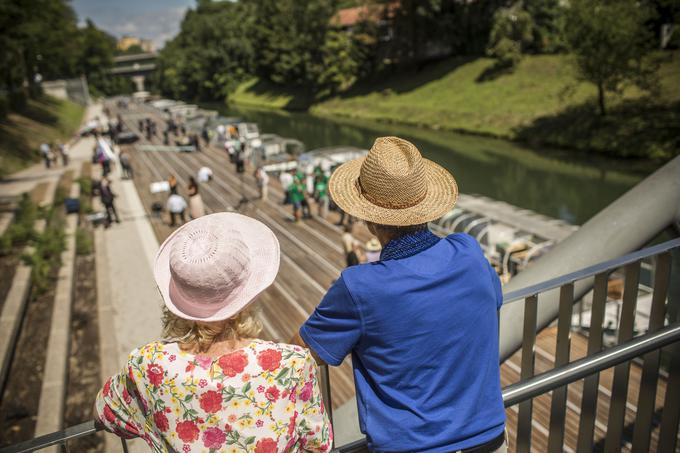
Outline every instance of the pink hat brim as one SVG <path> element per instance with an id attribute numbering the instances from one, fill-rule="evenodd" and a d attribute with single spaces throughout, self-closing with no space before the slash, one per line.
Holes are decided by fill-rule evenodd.
<path id="1" fill-rule="evenodd" d="M 250 253 L 250 278 L 233 294 L 224 294 L 224 304 L 215 304 L 216 308 L 203 317 L 193 316 L 188 313 L 193 301 L 186 300 L 175 291 L 171 291 L 170 253 L 174 239 L 190 222 L 175 230 L 161 245 L 155 259 L 154 268 L 154 276 L 159 290 L 166 306 L 170 312 L 183 319 L 207 322 L 226 320 L 236 315 L 254 301 L 257 296 L 274 282 L 279 269 L 280 261 L 280 248 L 278 240 L 272 231 L 265 225 L 259 221 L 237 213 L 214 213 L 209 216 L 216 218 L 227 229 L 237 230 L 246 244 Z"/>

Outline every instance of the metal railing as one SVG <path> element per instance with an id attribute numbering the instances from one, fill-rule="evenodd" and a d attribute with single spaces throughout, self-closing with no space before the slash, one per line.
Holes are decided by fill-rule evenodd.
<path id="1" fill-rule="evenodd" d="M 679 238 L 506 294 L 505 303 L 525 300 L 520 381 L 504 388 L 503 396 L 505 407 L 518 406 L 516 452 L 529 452 L 531 447 L 533 398 L 551 392 L 548 452 L 562 452 L 565 445 L 564 437 L 567 402 L 567 385 L 584 378 L 576 450 L 589 452 L 593 450 L 600 370 L 614 367 L 604 451 L 609 452 L 619 451 L 624 427 L 631 359 L 642 356 L 640 387 L 632 439 L 632 452 L 649 452 L 662 348 L 666 348 L 669 361 L 664 401 L 658 437 L 658 452 L 675 451 L 680 417 L 680 321 L 674 318 L 666 327 L 666 302 L 670 283 L 671 265 L 671 251 L 680 248 Z M 534 376 L 537 313 L 541 294 L 560 287 L 559 314 L 557 320 L 556 349 L 553 369 Z M 571 324 L 575 282 L 594 277 L 587 356 L 570 362 Z M 620 268 L 624 268 L 624 288 L 615 346 L 603 350 L 603 326 L 609 274 Z M 54 445 L 62 445 L 62 451 L 68 451 L 67 441 L 92 434 L 101 429 L 92 421 L 1 449 L 0 453 L 28 452 Z M 654 259 L 653 292 L 647 334 L 635 337 L 633 331 L 641 262 Z M 322 367 L 322 389 L 329 412 L 332 406 L 330 399 L 331 390 L 327 367 Z M 362 439 L 336 448 L 343 453 L 366 451 L 366 440 Z"/>

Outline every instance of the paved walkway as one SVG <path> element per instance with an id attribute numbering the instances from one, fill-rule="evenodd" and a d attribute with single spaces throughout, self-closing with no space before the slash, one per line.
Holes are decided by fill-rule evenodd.
<path id="1" fill-rule="evenodd" d="M 133 182 L 120 179 L 118 167 L 112 174 L 112 188 L 117 195 L 116 206 L 122 222 L 107 229 L 99 228 L 95 231 L 95 237 L 102 380 L 121 370 L 131 350 L 160 337 L 161 329 L 161 300 L 153 279 L 152 266 L 158 244 Z M 17 196 L 24 192 L 29 191 L 39 183 L 47 182 L 52 191 L 62 173 L 68 169 L 80 169 L 82 163 L 91 159 L 94 138 L 84 138 L 71 148 L 69 167 L 56 166 L 48 170 L 41 164 L 37 164 L 0 181 L 0 196 L 6 197 Z M 102 105 L 90 105 L 85 114 L 85 121 L 98 116 L 102 117 Z M 118 438 L 107 434 L 107 451 L 120 452 L 121 448 Z M 128 443 L 131 452 L 146 452 L 149 448 L 139 439 Z M 93 167 L 93 177 L 97 179 L 100 175 L 98 167 Z"/>
<path id="2" fill-rule="evenodd" d="M 159 245 L 153 231 L 149 220 L 132 181 L 121 179 L 119 166 L 111 172 L 112 190 L 116 195 L 115 204 L 121 223 L 113 223 L 109 229 L 99 228 L 95 231 L 95 241 L 100 334 L 101 374 L 104 380 L 113 374 L 120 372 L 132 350 L 149 342 L 160 338 L 161 330 L 162 302 L 154 281 L 152 270 L 153 262 Z M 120 453 L 121 447 L 116 436 L 106 435 L 106 451 Z M 148 446 L 140 439 L 128 441 L 129 452 L 148 452 Z M 100 167 L 93 167 L 93 178 L 100 178 Z"/>

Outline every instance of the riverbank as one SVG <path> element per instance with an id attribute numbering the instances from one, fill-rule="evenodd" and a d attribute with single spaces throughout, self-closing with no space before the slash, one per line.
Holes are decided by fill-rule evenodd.
<path id="1" fill-rule="evenodd" d="M 40 160 L 39 145 L 44 142 L 67 141 L 77 132 L 84 113 L 84 108 L 78 104 L 67 100 L 61 100 L 46 96 L 36 100 L 30 99 L 23 110 L 9 113 L 6 118 L 0 121 L 0 177 L 16 172 Z"/>
<path id="2" fill-rule="evenodd" d="M 524 142 L 534 147 L 558 147 L 621 157 L 642 157 L 665 161 L 680 152 L 680 83 L 680 53 L 665 53 L 666 59 L 660 70 L 660 95 L 654 99 L 644 97 L 636 89 L 628 89 L 622 96 L 608 96 L 609 116 L 598 116 L 595 105 L 595 87 L 578 81 L 566 55 L 526 56 L 515 71 L 509 74 L 495 74 L 490 71 L 493 61 L 485 58 L 471 59 L 453 58 L 415 70 L 363 83 L 341 96 L 316 103 L 310 103 L 301 92 L 282 88 L 253 79 L 242 85 L 228 98 L 230 102 L 239 105 L 295 110 L 308 108 L 314 115 L 360 119 L 476 134 Z"/>

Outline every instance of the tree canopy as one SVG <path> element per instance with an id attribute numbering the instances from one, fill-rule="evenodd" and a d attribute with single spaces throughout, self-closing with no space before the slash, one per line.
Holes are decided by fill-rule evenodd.
<path id="1" fill-rule="evenodd" d="M 66 0 L 0 0 L 0 68 L 1 74 L 0 89 L 7 93 L 5 102 L 14 108 L 22 106 L 26 95 L 35 96 L 39 94 L 39 80 L 75 77 L 83 74 L 87 76 L 94 91 L 99 91 L 107 94 L 116 90 L 118 81 L 106 74 L 105 70 L 112 65 L 112 59 L 115 48 L 115 39 L 97 28 L 90 20 L 82 30 L 78 28 L 76 15 Z M 28 86 L 28 94 L 24 90 L 25 82 Z"/>
<path id="2" fill-rule="evenodd" d="M 657 66 L 649 56 L 653 35 L 645 24 L 652 16 L 652 12 L 648 5 L 634 0 L 572 0 L 567 13 L 567 38 L 575 59 L 576 68 L 581 78 L 596 85 L 598 90 L 598 105 L 602 115 L 606 114 L 605 92 L 620 92 L 628 83 L 649 91 L 655 87 Z"/>

